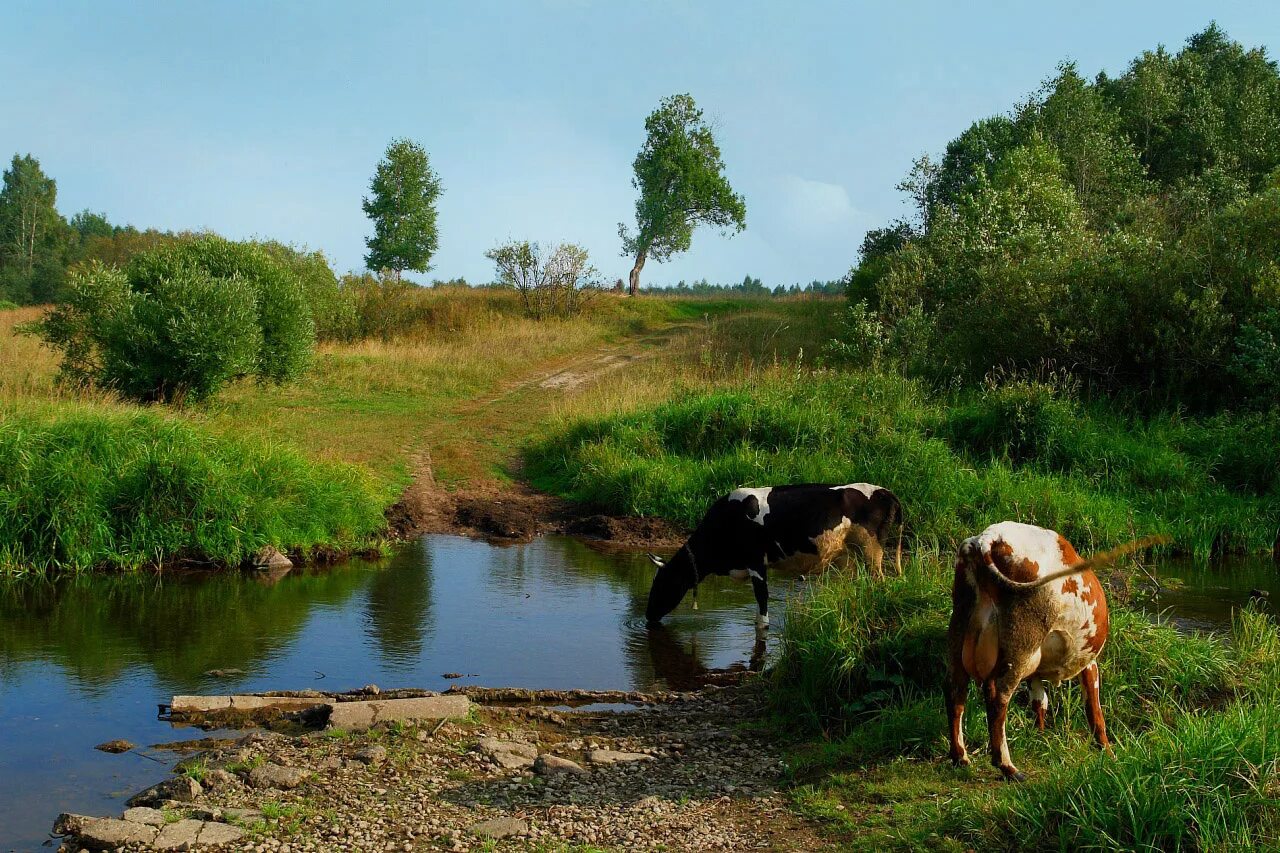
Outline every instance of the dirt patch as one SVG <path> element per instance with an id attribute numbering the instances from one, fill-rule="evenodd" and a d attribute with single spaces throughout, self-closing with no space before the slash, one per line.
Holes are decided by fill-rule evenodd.
<path id="1" fill-rule="evenodd" d="M 520 482 L 500 483 L 492 482 L 472 483 L 455 492 L 435 482 L 428 466 L 424 465 L 415 481 L 387 512 L 389 526 L 395 538 L 408 539 L 427 534 L 461 535 L 501 544 L 527 542 L 540 535 L 556 534 L 573 536 L 609 547 L 624 549 L 650 548 L 666 551 L 679 547 L 687 536 L 687 531 L 658 518 L 603 515 L 559 498 L 539 492 Z"/>

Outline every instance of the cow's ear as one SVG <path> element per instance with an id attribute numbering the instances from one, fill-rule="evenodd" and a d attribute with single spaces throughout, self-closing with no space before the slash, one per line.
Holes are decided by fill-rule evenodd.
<path id="1" fill-rule="evenodd" d="M 659 568 L 661 568 L 665 565 L 665 561 L 661 558 L 654 554 L 650 553 L 647 555 L 650 560 L 653 564 Z"/>

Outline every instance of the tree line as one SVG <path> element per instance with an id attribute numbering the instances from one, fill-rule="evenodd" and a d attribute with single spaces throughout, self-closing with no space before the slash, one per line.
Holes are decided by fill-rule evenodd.
<path id="1" fill-rule="evenodd" d="M 1263 48 L 1246 49 L 1212 24 L 1175 53 L 1161 47 L 1140 54 L 1121 75 L 1085 78 L 1074 63 L 1063 63 L 1038 91 L 1003 115 L 978 120 L 948 144 L 941 158 L 921 157 L 900 186 L 914 202 L 915 216 L 868 232 L 846 284 L 851 304 L 835 352 L 853 361 L 893 360 L 909 372 L 945 382 L 982 380 L 994 371 L 1063 371 L 1091 386 L 1195 405 L 1268 405 L 1280 397 L 1280 73 Z"/>

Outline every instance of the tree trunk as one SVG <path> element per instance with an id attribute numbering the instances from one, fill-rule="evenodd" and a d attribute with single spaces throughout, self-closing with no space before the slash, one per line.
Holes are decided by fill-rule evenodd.
<path id="1" fill-rule="evenodd" d="M 642 250 L 637 253 L 634 265 L 630 273 L 629 282 L 629 295 L 634 297 L 638 294 L 640 278 L 640 273 L 644 266 L 647 256 L 647 250 Z"/>

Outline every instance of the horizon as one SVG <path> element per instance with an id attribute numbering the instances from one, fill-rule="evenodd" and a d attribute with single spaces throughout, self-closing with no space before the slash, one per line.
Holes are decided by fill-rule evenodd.
<path id="1" fill-rule="evenodd" d="M 494 275 L 484 251 L 507 239 L 581 243 L 606 282 L 627 276 L 616 224 L 633 220 L 632 161 L 644 138 L 643 120 L 663 96 L 688 90 L 715 126 L 729 181 L 747 200 L 747 230 L 731 239 L 701 227 L 688 253 L 645 268 L 645 287 L 698 281 L 733 283 L 751 275 L 771 286 L 839 279 L 854 264 L 863 233 L 907 213 L 906 197 L 894 188 L 920 154 L 936 154 L 976 118 L 1006 112 L 1069 59 L 1087 76 L 1122 73 L 1132 58 L 1162 44 L 1174 51 L 1213 20 L 1244 46 L 1269 48 L 1277 32 L 1271 11 L 1233 2 L 1208 11 L 1186 2 L 1116 10 L 1099 3 L 1059 12 L 991 4 L 989 16 L 925 3 L 911 11 L 850 9 L 835 3 L 812 3 L 798 10 L 763 4 L 663 4 L 636 9 L 568 1 L 427 11 L 401 3 L 377 16 L 326 4 L 295 17 L 295 7 L 230 4 L 205 20 L 198 9 L 145 5 L 16 5 L 0 41 L 0 72 L 18 94 L 0 126 L 6 156 L 31 153 L 58 185 L 58 209 L 66 218 L 88 208 L 118 225 L 274 239 L 323 251 L 337 270 L 361 271 L 370 226 L 359 207 L 376 165 L 391 138 L 405 136 L 425 146 L 445 188 L 439 204 L 440 248 L 430 271 L 410 278 L 489 282 Z"/>

